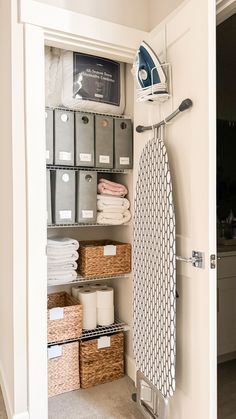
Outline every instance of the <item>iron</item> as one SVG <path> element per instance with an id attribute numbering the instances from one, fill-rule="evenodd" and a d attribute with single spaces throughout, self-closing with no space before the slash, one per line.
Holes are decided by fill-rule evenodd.
<path id="1" fill-rule="evenodd" d="M 150 46 L 143 40 L 138 50 L 136 55 L 135 66 L 135 72 L 137 81 L 140 88 L 146 91 L 147 94 L 152 93 L 157 93 L 166 92 L 167 80 L 166 75 L 164 71 L 161 63 L 157 56 Z"/>

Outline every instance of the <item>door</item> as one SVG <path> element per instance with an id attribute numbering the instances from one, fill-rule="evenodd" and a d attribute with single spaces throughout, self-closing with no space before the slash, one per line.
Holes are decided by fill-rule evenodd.
<path id="1" fill-rule="evenodd" d="M 216 255 L 216 235 L 215 222 L 216 202 L 215 151 L 216 145 L 215 130 L 215 3 L 211 0 L 191 0 L 186 2 L 148 35 L 146 40 L 157 54 L 165 55 L 165 41 L 167 58 L 172 70 L 172 98 L 162 105 L 135 102 L 135 125 L 147 125 L 154 124 L 177 108 L 183 99 L 190 98 L 193 102 L 193 108 L 175 119 L 167 126 L 165 143 L 167 148 L 172 178 L 176 219 L 177 247 L 176 252 L 178 256 L 190 257 L 193 250 L 204 252 L 204 265 L 202 269 L 193 267 L 190 263 L 177 261 L 177 289 L 179 296 L 177 303 L 177 348 L 176 371 L 176 391 L 169 401 L 169 419 L 216 419 L 216 269 L 211 268 L 210 255 Z M 134 181 L 136 184 L 139 158 L 145 143 L 154 135 L 152 131 L 142 134 L 135 133 L 135 159 Z"/>

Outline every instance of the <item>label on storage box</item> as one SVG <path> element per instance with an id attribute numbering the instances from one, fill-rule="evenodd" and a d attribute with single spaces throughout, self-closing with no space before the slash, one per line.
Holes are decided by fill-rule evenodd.
<path id="1" fill-rule="evenodd" d="M 80 154 L 80 161 L 85 162 L 91 162 L 92 158 L 91 154 L 81 153 Z"/>
<path id="2" fill-rule="evenodd" d="M 62 210 L 64 211 L 59 211 L 60 220 L 61 219 L 66 219 L 64 220 L 72 219 L 72 211 L 70 210 Z"/>
<path id="3" fill-rule="evenodd" d="M 89 219 L 93 218 L 94 217 L 94 213 L 93 210 L 82 210 L 82 218 Z"/>
<path id="4" fill-rule="evenodd" d="M 110 156 L 104 155 L 99 155 L 99 163 L 103 163 L 108 164 L 110 163 Z"/>
<path id="5" fill-rule="evenodd" d="M 55 357 L 60 357 L 62 354 L 62 347 L 58 345 L 55 345 L 48 348 L 48 359 L 57 358 Z"/>
<path id="6" fill-rule="evenodd" d="M 120 165 L 129 165 L 130 164 L 130 160 L 129 157 L 120 157 Z"/>
<path id="7" fill-rule="evenodd" d="M 71 153 L 69 152 L 59 152 L 59 160 L 66 161 L 70 161 L 71 159 Z"/>
<path id="8" fill-rule="evenodd" d="M 111 346 L 110 339 L 110 337 L 108 336 L 103 336 L 99 338 L 98 339 L 98 349 L 106 348 Z"/>
<path id="9" fill-rule="evenodd" d="M 54 308 L 49 310 L 49 320 L 58 320 L 63 319 L 64 315 L 64 309 L 60 307 L 56 308 Z"/>
<path id="10" fill-rule="evenodd" d="M 116 254 L 116 246 L 112 245 L 107 245 L 105 246 L 104 247 L 104 256 L 115 256 Z"/>

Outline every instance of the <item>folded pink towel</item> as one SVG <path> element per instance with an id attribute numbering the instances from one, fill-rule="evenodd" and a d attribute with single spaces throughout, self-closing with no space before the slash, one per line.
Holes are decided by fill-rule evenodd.
<path id="1" fill-rule="evenodd" d="M 102 178 L 103 179 L 100 179 L 98 186 L 98 193 L 103 194 L 117 196 L 124 197 L 128 192 L 127 188 L 124 185 L 107 180 Z"/>

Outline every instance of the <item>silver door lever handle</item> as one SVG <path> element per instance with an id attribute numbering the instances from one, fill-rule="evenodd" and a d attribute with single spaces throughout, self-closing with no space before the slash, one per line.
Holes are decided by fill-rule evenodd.
<path id="1" fill-rule="evenodd" d="M 203 258 L 204 254 L 202 252 L 196 251 L 192 251 L 192 257 L 187 258 L 187 257 L 176 256 L 176 260 L 181 261 L 187 263 L 191 263 L 192 265 L 193 266 L 199 268 L 203 268 Z"/>

